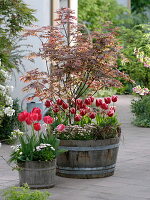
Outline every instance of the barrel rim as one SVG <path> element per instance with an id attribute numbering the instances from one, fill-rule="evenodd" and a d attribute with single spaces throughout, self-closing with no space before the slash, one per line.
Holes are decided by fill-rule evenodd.
<path id="1" fill-rule="evenodd" d="M 60 146 L 75 147 L 87 147 L 102 146 L 106 146 L 110 145 L 117 144 L 120 142 L 120 137 L 116 136 L 118 137 L 112 138 L 101 140 L 60 140 Z"/>

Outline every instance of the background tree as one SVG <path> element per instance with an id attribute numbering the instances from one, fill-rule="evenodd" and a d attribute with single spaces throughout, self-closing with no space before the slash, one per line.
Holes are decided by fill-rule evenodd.
<path id="1" fill-rule="evenodd" d="M 18 47 L 19 47 L 16 43 L 18 40 L 19 35 L 24 26 L 30 25 L 32 22 L 36 20 L 36 19 L 33 15 L 34 10 L 29 8 L 28 7 L 23 1 L 24 0 L 0 0 L 0 59 L 2 63 L 3 66 L 8 70 L 11 68 L 16 68 L 21 61 L 19 55 L 20 54 L 19 49 L 17 52 Z"/>

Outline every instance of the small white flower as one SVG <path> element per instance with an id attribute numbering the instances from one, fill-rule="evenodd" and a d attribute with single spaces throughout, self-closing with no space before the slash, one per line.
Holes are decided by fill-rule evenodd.
<path id="1" fill-rule="evenodd" d="M 4 112 L 6 115 L 11 117 L 15 112 L 15 110 L 10 107 L 6 107 L 5 109 L 4 107 Z"/>
<path id="2" fill-rule="evenodd" d="M 6 86 L 6 88 L 9 93 L 13 92 L 14 88 L 12 85 L 10 86 Z"/>
<path id="3" fill-rule="evenodd" d="M 10 96 L 6 95 L 5 97 L 6 103 L 6 105 L 12 106 L 13 104 L 13 100 Z"/>
<path id="4" fill-rule="evenodd" d="M 7 95 L 6 94 L 6 87 L 0 84 L 0 90 L 3 96 Z"/>

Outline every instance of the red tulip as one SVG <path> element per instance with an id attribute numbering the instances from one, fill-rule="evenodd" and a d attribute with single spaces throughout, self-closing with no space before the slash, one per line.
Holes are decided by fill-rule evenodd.
<path id="1" fill-rule="evenodd" d="M 63 104 L 63 100 L 61 99 L 57 99 L 57 105 L 62 105 Z"/>
<path id="2" fill-rule="evenodd" d="M 100 107 L 103 102 L 102 99 L 96 99 L 96 104 L 97 108 L 99 105 Z"/>
<path id="3" fill-rule="evenodd" d="M 43 121 L 47 124 L 51 124 L 55 121 L 54 120 L 51 116 L 45 116 L 43 119 Z"/>
<path id="4" fill-rule="evenodd" d="M 114 115 L 114 111 L 113 110 L 109 110 L 107 113 L 108 116 L 111 117 Z"/>
<path id="5" fill-rule="evenodd" d="M 76 115 L 75 116 L 74 120 L 76 121 L 80 121 L 82 117 L 80 117 L 82 116 L 78 114 Z"/>
<path id="6" fill-rule="evenodd" d="M 83 116 L 86 114 L 86 110 L 82 109 L 80 111 L 80 115 Z"/>
<path id="7" fill-rule="evenodd" d="M 37 113 L 40 114 L 42 112 L 40 108 L 36 107 L 34 107 L 31 112 L 33 113 Z"/>
<path id="8" fill-rule="evenodd" d="M 70 108 L 71 115 L 72 114 L 76 114 L 76 112 L 75 108 Z"/>
<path id="9" fill-rule="evenodd" d="M 85 111 L 86 109 L 86 113 L 92 112 L 91 111 L 90 107 L 86 107 Z"/>
<path id="10" fill-rule="evenodd" d="M 42 119 L 42 114 L 40 112 L 38 115 L 38 120 L 37 121 L 43 120 Z"/>
<path id="11" fill-rule="evenodd" d="M 104 100 L 106 104 L 110 104 L 111 102 L 111 98 L 109 97 L 105 97 Z"/>
<path id="12" fill-rule="evenodd" d="M 31 125 L 33 122 L 30 118 L 30 117 L 31 116 L 27 117 L 25 121 L 26 121 L 27 125 Z"/>
<path id="13" fill-rule="evenodd" d="M 87 108 L 86 104 L 81 104 L 80 108 L 82 109 L 86 109 Z"/>
<path id="14" fill-rule="evenodd" d="M 45 104 L 45 108 L 46 107 L 48 108 L 52 106 L 52 101 L 50 100 L 46 100 Z"/>
<path id="15" fill-rule="evenodd" d="M 34 112 L 30 114 L 30 119 L 33 121 L 37 121 L 38 119 L 38 113 L 34 113 Z"/>
<path id="16" fill-rule="evenodd" d="M 118 96 L 112 96 L 111 99 L 112 97 L 112 102 L 117 102 L 118 98 Z"/>
<path id="17" fill-rule="evenodd" d="M 59 112 L 60 109 L 58 105 L 56 104 L 54 105 L 53 106 L 53 110 L 55 113 Z"/>
<path id="18" fill-rule="evenodd" d="M 62 103 L 63 110 L 64 109 L 66 109 L 70 106 L 66 103 Z"/>
<path id="19" fill-rule="evenodd" d="M 88 97 L 91 99 L 91 102 L 94 102 L 94 97 L 92 96 Z"/>
<path id="20" fill-rule="evenodd" d="M 41 130 L 41 124 L 39 123 L 35 123 L 33 124 L 34 130 L 38 131 Z"/>
<path id="21" fill-rule="evenodd" d="M 108 105 L 106 103 L 102 103 L 100 106 L 102 109 L 107 110 L 108 109 Z"/>
<path id="22" fill-rule="evenodd" d="M 77 105 L 81 105 L 82 103 L 82 99 L 77 99 L 76 102 Z"/>
<path id="23" fill-rule="evenodd" d="M 89 115 L 90 118 L 93 119 L 96 117 L 96 113 L 95 112 L 91 112 Z"/>
<path id="24" fill-rule="evenodd" d="M 87 105 L 91 105 L 91 99 L 90 98 L 86 98 L 84 101 L 85 104 Z"/>
<path id="25" fill-rule="evenodd" d="M 64 131 L 65 127 L 65 125 L 63 124 L 59 124 L 56 129 L 57 129 L 58 132 L 60 132 Z"/>
<path id="26" fill-rule="evenodd" d="M 27 117 L 26 113 L 22 112 L 18 114 L 18 120 L 21 122 L 25 121 L 26 117 Z"/>

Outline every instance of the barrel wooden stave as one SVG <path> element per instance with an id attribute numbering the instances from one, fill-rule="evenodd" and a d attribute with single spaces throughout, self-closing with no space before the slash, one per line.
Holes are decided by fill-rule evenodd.
<path id="1" fill-rule="evenodd" d="M 50 188 L 54 186 L 55 182 L 56 165 L 56 161 L 54 160 L 52 161 L 29 161 L 23 162 L 18 164 L 20 168 L 19 173 L 20 186 L 21 186 L 25 183 L 27 183 L 28 184 L 30 188 L 36 189 L 41 188 Z"/>
<path id="2" fill-rule="evenodd" d="M 61 148 L 68 149 L 70 149 L 69 150 L 58 157 L 57 162 L 57 175 L 66 177 L 77 178 L 94 178 L 105 177 L 110 176 L 114 174 L 115 166 L 117 158 L 118 151 L 119 145 L 119 138 L 112 138 L 112 139 L 92 141 L 61 141 Z"/>

